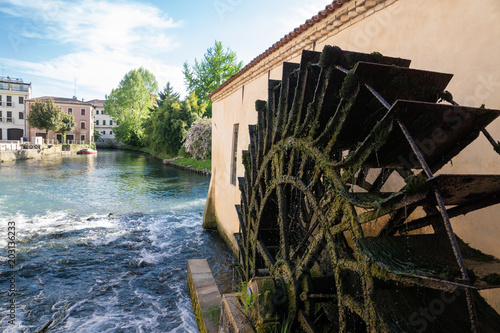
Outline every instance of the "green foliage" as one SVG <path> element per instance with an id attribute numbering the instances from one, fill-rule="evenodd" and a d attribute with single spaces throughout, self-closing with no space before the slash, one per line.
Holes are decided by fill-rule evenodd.
<path id="1" fill-rule="evenodd" d="M 178 92 L 174 92 L 173 88 L 168 81 L 163 91 L 159 93 L 159 97 L 157 101 L 157 106 L 160 107 L 165 103 L 166 104 L 171 104 L 175 102 L 179 102 L 180 100 L 180 95 Z"/>
<path id="2" fill-rule="evenodd" d="M 63 111 L 63 115 L 61 121 L 61 125 L 58 130 L 62 135 L 62 142 L 66 142 L 65 136 L 66 132 L 68 132 L 73 131 L 76 125 L 74 119 L 74 117 L 72 113 L 64 113 Z"/>
<path id="3" fill-rule="evenodd" d="M 236 53 L 228 48 L 225 51 L 221 42 L 215 41 L 214 46 L 209 48 L 200 62 L 196 59 L 194 65 L 190 66 L 186 61 L 183 72 L 187 89 L 190 93 L 195 92 L 202 102 L 207 104 L 206 116 L 211 119 L 211 101 L 207 96 L 224 82 L 239 71 L 243 66 L 243 62 L 237 62 L 237 57 Z"/>
<path id="4" fill-rule="evenodd" d="M 132 70 L 126 74 L 119 84 L 117 88 L 112 90 L 111 94 L 106 99 L 105 106 L 105 113 L 116 119 L 118 126 L 114 128 L 114 133 L 117 140 L 129 145 L 142 145 L 145 137 L 144 124 L 150 117 L 150 111 L 154 106 L 154 101 L 158 92 L 158 84 L 153 74 L 147 70 L 142 68 Z"/>
<path id="5" fill-rule="evenodd" d="M 195 160 L 194 158 L 190 157 L 184 157 L 186 158 L 181 158 L 177 159 L 174 161 L 171 162 L 179 165 L 190 166 L 198 170 L 211 170 L 211 159 L 201 160 Z"/>
<path id="6" fill-rule="evenodd" d="M 48 134 L 48 131 L 58 131 L 62 126 L 62 120 L 64 116 L 64 113 L 60 107 L 56 105 L 52 99 L 46 101 L 35 101 L 35 103 L 31 105 L 30 111 L 27 120 L 30 126 L 40 129 L 44 129 Z"/>
<path id="7" fill-rule="evenodd" d="M 94 131 L 94 141 L 97 142 L 101 142 L 103 141 L 101 133 L 96 129 Z"/>
<path id="8" fill-rule="evenodd" d="M 145 143 L 150 146 L 155 155 L 164 153 L 175 156 L 179 151 L 182 145 L 182 141 L 188 130 L 193 122 L 201 117 L 205 112 L 206 104 L 199 104 L 197 96 L 193 91 L 183 102 L 179 100 L 178 94 L 174 93 L 170 85 L 168 83 L 158 102 L 158 106 L 153 109 L 149 120 L 144 123 L 144 132 L 148 134 Z"/>

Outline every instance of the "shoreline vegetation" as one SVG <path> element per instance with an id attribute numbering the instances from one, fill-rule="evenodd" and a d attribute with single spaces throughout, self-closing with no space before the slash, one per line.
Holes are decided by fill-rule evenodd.
<path id="1" fill-rule="evenodd" d="M 148 148 L 129 145 L 121 145 L 118 149 L 144 152 L 149 154 L 153 157 L 163 161 L 164 164 L 184 170 L 203 175 L 210 176 L 211 174 L 211 159 L 195 160 L 194 158 L 190 157 L 173 156 L 168 154 L 155 154 L 152 149 Z"/>

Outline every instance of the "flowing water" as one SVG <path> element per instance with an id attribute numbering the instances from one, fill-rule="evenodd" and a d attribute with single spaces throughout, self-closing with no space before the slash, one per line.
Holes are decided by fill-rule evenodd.
<path id="1" fill-rule="evenodd" d="M 36 332 L 52 319 L 54 327 L 48 332 L 196 332 L 197 328 L 187 285 L 187 259 L 206 257 L 219 282 L 227 286 L 230 264 L 234 259 L 217 234 L 201 229 L 202 215 L 210 179 L 168 167 L 143 154 L 120 151 L 100 151 L 97 156 L 79 156 L 0 163 L 0 332 Z M 16 264 L 8 260 L 10 250 L 11 259 L 15 251 Z M 14 301 L 16 306 L 13 320 L 11 305 Z"/>

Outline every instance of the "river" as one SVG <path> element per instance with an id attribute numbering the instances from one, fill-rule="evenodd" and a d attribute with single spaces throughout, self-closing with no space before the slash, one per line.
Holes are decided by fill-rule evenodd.
<path id="1" fill-rule="evenodd" d="M 161 162 L 141 153 L 103 150 L 93 157 L 84 155 L 21 161 L 0 164 L 0 332 L 35 332 L 53 319 L 51 332 L 196 332 L 197 328 L 187 285 L 187 259 L 207 258 L 219 284 L 226 288 L 230 279 L 230 264 L 234 258 L 218 235 L 202 229 L 202 217 L 210 178 L 189 173 L 165 166 Z M 16 304 L 12 320 L 12 304 Z"/>

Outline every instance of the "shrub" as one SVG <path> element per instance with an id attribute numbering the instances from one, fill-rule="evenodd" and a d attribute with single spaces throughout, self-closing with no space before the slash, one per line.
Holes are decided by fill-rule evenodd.
<path id="1" fill-rule="evenodd" d="M 186 152 L 192 155 L 194 159 L 198 160 L 201 159 L 206 159 L 211 157 L 211 145 L 212 127 L 212 123 L 211 119 L 206 118 L 202 118 L 195 121 L 191 126 L 188 132 L 183 140 L 183 144 Z"/>

